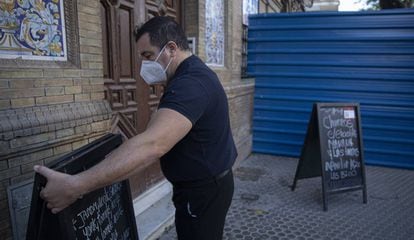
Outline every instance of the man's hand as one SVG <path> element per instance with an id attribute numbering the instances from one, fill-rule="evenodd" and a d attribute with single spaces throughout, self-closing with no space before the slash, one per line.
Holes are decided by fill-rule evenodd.
<path id="1" fill-rule="evenodd" d="M 154 115 L 146 131 L 130 139 L 117 148 L 102 161 L 88 169 L 75 175 L 70 175 L 52 170 L 44 166 L 34 165 L 34 170 L 45 177 L 47 181 L 45 188 L 41 190 L 40 195 L 47 203 L 47 207 L 51 209 L 52 213 L 57 213 L 70 205 L 83 195 L 92 191 L 109 185 L 127 178 L 135 171 L 142 170 L 152 162 L 165 154 L 191 130 L 192 124 L 189 119 L 177 111 L 166 108 L 160 108 Z"/>
<path id="2" fill-rule="evenodd" d="M 47 183 L 45 187 L 40 191 L 40 197 L 44 199 L 47 203 L 47 207 L 55 214 L 59 212 L 74 202 L 81 197 L 81 194 L 76 183 L 76 176 L 70 175 L 63 173 L 58 172 L 44 166 L 34 165 L 34 171 L 42 175 L 47 179 Z"/>

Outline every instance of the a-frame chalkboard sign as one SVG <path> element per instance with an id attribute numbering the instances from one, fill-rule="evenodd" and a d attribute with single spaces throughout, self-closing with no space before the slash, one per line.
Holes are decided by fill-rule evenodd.
<path id="1" fill-rule="evenodd" d="M 50 210 L 46 207 L 46 202 L 38 196 L 42 188 L 46 183 L 46 178 L 36 173 L 34 182 L 32 198 L 29 218 L 26 239 L 29 240 L 51 240 L 60 239 L 64 240 L 109 239 L 138 240 L 138 235 L 128 179 L 94 191 L 85 195 L 74 203 L 57 214 L 52 214 Z M 73 174 L 86 170 L 102 160 L 108 154 L 122 143 L 122 139 L 121 135 L 108 134 L 81 148 L 59 158 L 47 165 L 48 167 L 58 171 Z"/>
<path id="2" fill-rule="evenodd" d="M 365 174 L 365 169 L 363 147 L 359 103 L 315 103 L 313 107 L 305 138 L 292 187 L 293 192 L 299 179 L 309 178 L 321 176 L 322 180 L 323 208 L 325 212 L 327 209 L 327 198 L 329 194 L 338 193 L 349 191 L 362 190 L 363 194 L 363 203 L 367 203 L 367 196 Z"/>

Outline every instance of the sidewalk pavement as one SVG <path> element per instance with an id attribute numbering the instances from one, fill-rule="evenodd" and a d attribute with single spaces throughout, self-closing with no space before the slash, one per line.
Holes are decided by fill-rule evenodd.
<path id="1" fill-rule="evenodd" d="M 279 157 L 275 156 L 254 154 L 240 164 L 234 171 L 235 181 L 235 191 L 232 203 L 226 221 L 223 239 L 228 240 L 238 239 L 249 240 L 271 240 L 275 239 L 286 240 L 304 240 L 319 239 L 334 240 L 338 239 L 407 240 L 414 240 L 414 171 L 409 170 L 371 166 L 366 166 L 366 173 L 368 200 L 367 204 L 362 204 L 362 190 L 329 195 L 328 200 L 328 212 L 323 212 L 322 205 L 321 177 L 299 180 L 295 191 L 291 191 L 290 186 L 292 185 L 297 165 L 297 159 Z M 158 240 L 177 240 L 174 225 L 161 236 Z"/>

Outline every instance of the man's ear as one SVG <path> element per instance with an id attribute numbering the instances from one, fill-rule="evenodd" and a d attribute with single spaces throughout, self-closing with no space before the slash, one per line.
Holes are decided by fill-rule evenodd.
<path id="1" fill-rule="evenodd" d="M 176 55 L 176 53 L 178 49 L 178 47 L 176 43 L 172 41 L 171 41 L 167 43 L 167 51 L 170 53 L 171 57 L 175 57 Z"/>

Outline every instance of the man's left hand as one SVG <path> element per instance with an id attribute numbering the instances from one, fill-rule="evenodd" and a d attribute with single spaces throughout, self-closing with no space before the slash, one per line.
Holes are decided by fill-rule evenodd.
<path id="1" fill-rule="evenodd" d="M 45 187 L 40 191 L 40 197 L 44 199 L 47 203 L 47 207 L 55 214 L 67 207 L 78 199 L 81 195 L 77 187 L 76 180 L 75 176 L 55 171 L 44 166 L 34 165 L 34 171 L 42 175 L 47 179 L 47 183 Z"/>

